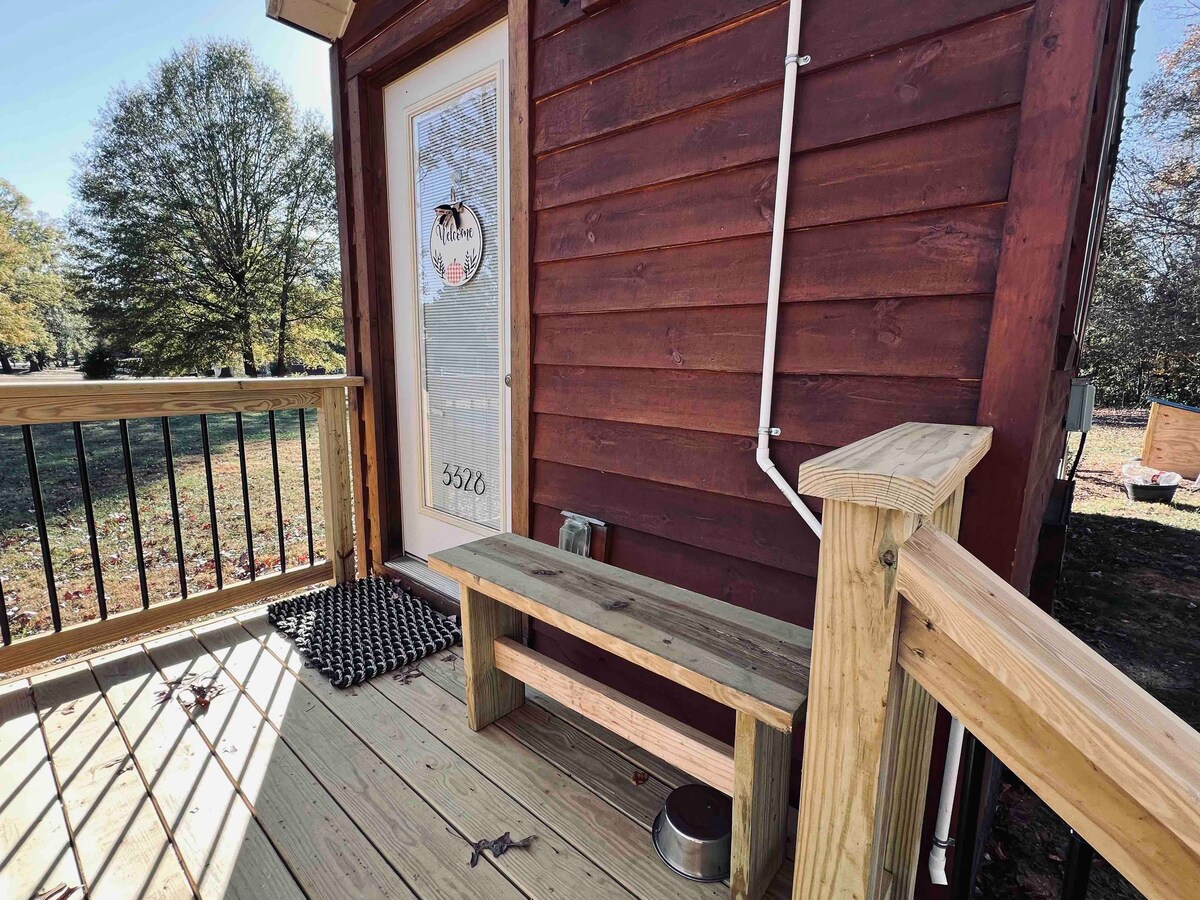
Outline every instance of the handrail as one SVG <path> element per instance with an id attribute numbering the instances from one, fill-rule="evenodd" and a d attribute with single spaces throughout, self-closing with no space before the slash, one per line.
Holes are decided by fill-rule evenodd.
<path id="1" fill-rule="evenodd" d="M 1185 898 L 1200 881 L 1200 735 L 954 542 L 964 481 L 990 444 L 990 429 L 909 423 L 806 462 L 800 469 L 800 489 L 825 500 L 799 824 L 794 900 L 853 896 L 876 900 L 890 887 L 898 898 L 913 896 L 933 732 L 933 701 L 941 703 L 1141 891 L 1151 898 Z"/>
<path id="2" fill-rule="evenodd" d="M 225 379 L 204 378 L 104 380 L 67 382 L 0 383 L 0 425 L 23 425 L 127 419 L 167 415 L 191 415 L 233 412 L 264 412 L 273 409 L 317 407 L 324 390 L 362 387 L 364 380 L 358 376 L 309 376 L 290 378 Z"/>
<path id="3" fill-rule="evenodd" d="M 1200 734 L 945 535 L 926 525 L 907 541 L 899 562 L 898 587 L 908 602 L 901 616 L 900 664 L 1136 887 L 1150 897 L 1183 897 L 1200 884 Z"/>
<path id="4" fill-rule="evenodd" d="M 70 382 L 0 383 L 0 426 L 21 426 L 54 630 L 23 638 L 12 633 L 4 599 L 4 584 L 0 580 L 0 671 L 7 671 L 206 614 L 328 580 L 344 581 L 354 576 L 354 537 L 352 523 L 346 392 L 361 386 L 364 379 L 354 376 L 315 376 L 311 377 L 244 379 L 160 379 Z M 75 437 L 76 463 L 86 514 L 99 619 L 63 626 L 39 478 L 34 426 L 71 422 Z M 119 426 L 132 530 L 142 594 L 142 608 L 108 615 L 84 439 L 79 423 L 113 421 Z M 328 562 L 315 562 L 310 551 L 307 565 L 289 566 L 286 561 L 275 412 L 297 409 L 302 448 L 305 444 L 305 409 L 316 409 Z M 165 457 L 180 598 L 152 605 L 146 586 L 136 481 L 130 451 L 130 419 L 158 418 Z M 180 524 L 170 417 L 200 416 L 213 555 L 217 576 L 217 588 L 189 594 Z M 209 439 L 208 415 L 228 414 L 235 416 L 250 578 L 236 583 L 223 582 Z M 278 573 L 259 575 L 254 553 L 242 414 L 267 413 L 280 561 Z M 308 543 L 312 547 L 312 513 L 307 491 L 309 479 L 307 455 L 302 456 Z"/>

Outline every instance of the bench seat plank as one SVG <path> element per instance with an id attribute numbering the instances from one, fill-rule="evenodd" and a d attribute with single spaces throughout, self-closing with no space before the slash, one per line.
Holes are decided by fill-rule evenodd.
<path id="1" fill-rule="evenodd" d="M 638 665 L 692 689 L 782 731 L 790 731 L 807 698 L 812 631 L 515 535 L 505 534 L 476 541 L 432 555 L 428 563 L 433 570 Z"/>

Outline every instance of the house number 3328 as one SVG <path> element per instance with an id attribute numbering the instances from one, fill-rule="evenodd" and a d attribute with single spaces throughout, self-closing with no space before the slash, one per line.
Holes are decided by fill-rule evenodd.
<path id="1" fill-rule="evenodd" d="M 457 465 L 452 467 L 448 462 L 444 468 L 442 475 L 443 484 L 465 492 L 472 492 L 478 495 L 483 495 L 486 491 L 486 486 L 482 472 L 466 467 Z"/>

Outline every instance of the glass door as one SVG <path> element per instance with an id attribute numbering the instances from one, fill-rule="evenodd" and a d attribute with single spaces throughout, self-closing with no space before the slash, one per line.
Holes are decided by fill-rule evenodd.
<path id="1" fill-rule="evenodd" d="M 507 203 L 506 23 L 500 22 L 387 87 L 384 92 L 399 422 L 404 551 L 422 560 L 432 552 L 509 528 L 509 487 L 508 316 Z"/>

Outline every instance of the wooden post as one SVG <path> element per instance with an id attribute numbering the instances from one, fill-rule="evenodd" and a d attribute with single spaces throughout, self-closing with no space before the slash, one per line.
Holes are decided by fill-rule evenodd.
<path id="1" fill-rule="evenodd" d="M 926 804 L 938 703 L 908 672 L 901 672 L 900 726 L 893 783 L 892 807 L 889 814 L 888 837 L 884 866 L 893 875 L 895 898 L 905 898 L 913 895 L 920 864 L 920 843 Z M 957 539 L 963 500 L 963 484 L 930 516 L 930 522 L 951 537 Z"/>
<path id="2" fill-rule="evenodd" d="M 354 545 L 352 522 L 351 484 L 347 440 L 347 404 L 345 388 L 338 387 L 323 390 L 318 411 L 318 425 L 326 538 L 326 553 L 333 566 L 335 584 L 353 580 L 355 576 Z"/>
<path id="3" fill-rule="evenodd" d="M 495 640 L 505 637 L 521 642 L 525 617 L 516 610 L 463 585 L 460 592 L 468 723 L 472 730 L 478 731 L 522 705 L 524 701 L 524 684 L 496 667 Z"/>
<path id="4" fill-rule="evenodd" d="M 734 761 L 733 823 L 730 884 L 732 900 L 756 900 L 764 895 L 782 863 L 786 840 L 788 780 L 791 756 L 792 734 L 772 727 L 739 710 L 736 717 Z"/>
<path id="5" fill-rule="evenodd" d="M 990 428 L 909 424 L 894 428 L 804 464 L 798 481 L 801 493 L 824 497 L 823 534 L 819 567 L 793 900 L 841 898 L 879 899 L 892 878 L 886 867 L 897 759 L 904 727 L 900 715 L 922 716 L 921 735 L 927 730 L 928 706 L 911 690 L 909 705 L 901 703 L 904 687 L 897 658 L 900 609 L 895 577 L 904 543 L 921 523 L 950 501 L 949 509 L 958 509 L 955 497 L 965 477 L 990 446 Z"/>

